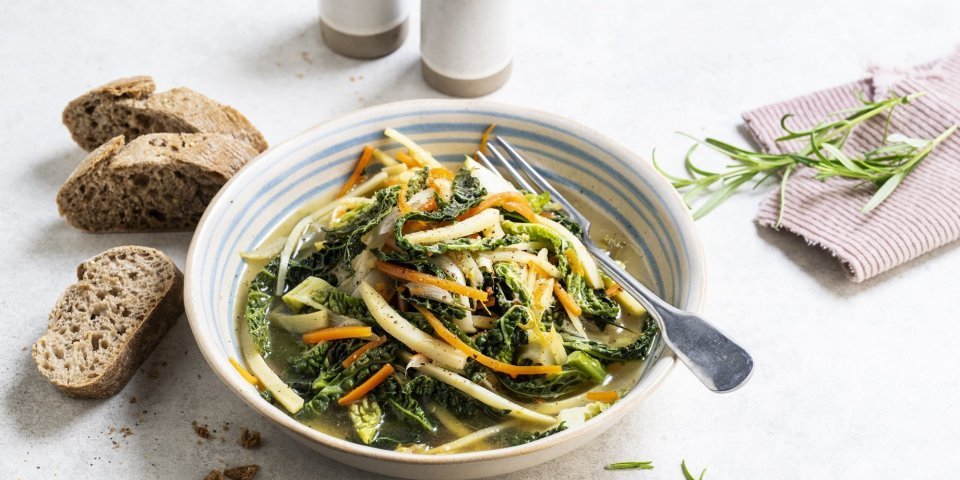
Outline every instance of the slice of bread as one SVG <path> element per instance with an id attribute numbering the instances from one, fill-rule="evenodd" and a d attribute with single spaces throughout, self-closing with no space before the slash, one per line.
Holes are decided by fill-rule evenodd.
<path id="1" fill-rule="evenodd" d="M 123 246 L 108 250 L 82 263 L 77 270 L 78 282 L 67 288 L 50 314 L 47 332 L 33 345 L 32 354 L 40 372 L 60 390 L 71 396 L 97 398 L 112 396 L 124 387 L 140 365 L 183 312 L 183 276 L 174 263 L 160 251 L 140 246 Z"/>
<path id="2" fill-rule="evenodd" d="M 123 135 L 129 142 L 141 135 L 152 133 L 221 133 L 229 135 L 248 144 L 259 152 L 264 151 L 268 146 L 262 134 L 241 114 L 231 107 L 223 105 L 187 88 L 176 88 L 169 91 L 155 94 L 155 84 L 149 76 L 139 76 L 117 80 L 96 88 L 70 102 L 63 112 L 63 120 L 75 141 L 83 148 L 90 152 L 114 137 Z"/>
<path id="3" fill-rule="evenodd" d="M 57 196 L 59 211 L 72 226 L 94 232 L 119 231 L 186 230 L 195 227 L 209 202 L 228 179 L 258 153 L 251 146 L 230 136 L 219 134 L 177 134 L 161 133 L 142 135 L 126 145 L 122 136 L 111 139 L 86 157 L 62 186 Z"/>

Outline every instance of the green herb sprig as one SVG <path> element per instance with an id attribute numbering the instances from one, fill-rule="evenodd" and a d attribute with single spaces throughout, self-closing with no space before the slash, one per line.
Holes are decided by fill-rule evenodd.
<path id="1" fill-rule="evenodd" d="M 684 476 L 685 480 L 703 480 L 704 474 L 705 476 L 706 469 L 703 469 L 699 477 L 694 477 L 688 469 L 685 463 L 685 460 L 682 460 L 681 465 L 682 472 Z"/>
<path id="2" fill-rule="evenodd" d="M 684 163 L 688 178 L 670 175 L 660 167 L 653 156 L 654 166 L 679 190 L 685 190 L 684 201 L 693 208 L 696 200 L 702 198 L 693 213 L 695 219 L 701 218 L 724 202 L 740 187 L 755 179 L 755 188 L 775 175 L 780 174 L 780 204 L 777 226 L 781 223 L 785 207 L 785 195 L 790 174 L 801 164 L 818 170 L 815 178 L 822 180 L 832 177 L 851 178 L 874 184 L 879 188 L 871 199 L 862 207 L 861 213 L 868 213 L 890 196 L 903 180 L 936 147 L 956 131 L 958 126 L 952 126 L 932 140 L 910 138 L 900 134 L 889 134 L 889 127 L 893 112 L 899 105 L 906 105 L 923 94 L 916 93 L 873 102 L 860 97 L 861 107 L 832 113 L 830 117 L 846 115 L 836 120 L 826 120 L 807 130 L 793 131 L 785 124 L 792 114 L 783 116 L 780 123 L 785 134 L 775 140 L 779 142 L 806 139 L 807 143 L 800 151 L 783 154 L 754 152 L 714 138 L 699 139 L 686 135 L 696 142 L 687 152 Z M 856 158 L 843 153 L 844 145 L 856 127 L 879 115 L 886 115 L 882 144 Z M 715 172 L 698 167 L 693 161 L 693 153 L 700 144 L 734 160 L 723 171 Z"/>
<path id="3" fill-rule="evenodd" d="M 632 461 L 630 462 L 621 462 L 609 464 L 605 466 L 605 470 L 636 470 L 634 469 L 648 470 L 655 469 L 651 461 Z"/>

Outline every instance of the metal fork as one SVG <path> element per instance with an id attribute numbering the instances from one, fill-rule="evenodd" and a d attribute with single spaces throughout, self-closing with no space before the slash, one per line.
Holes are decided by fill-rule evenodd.
<path id="1" fill-rule="evenodd" d="M 582 241 L 587 249 L 602 266 L 604 271 L 645 307 L 651 316 L 658 322 L 665 342 L 675 354 L 706 387 L 715 392 L 723 393 L 735 390 L 748 380 L 753 370 L 753 359 L 744 349 L 718 329 L 696 314 L 677 309 L 660 298 L 623 269 L 603 250 L 594 243 L 590 236 L 590 221 L 568 201 L 529 163 L 504 138 L 498 137 L 497 142 L 507 151 L 515 162 L 508 161 L 495 146 L 487 145 L 499 165 L 523 188 L 534 193 L 544 191 L 549 192 L 551 200 L 561 205 L 568 215 L 583 227 Z M 477 156 L 495 173 L 499 171 L 490 159 L 481 153 Z M 537 188 L 535 189 L 518 170 L 522 171 Z"/>

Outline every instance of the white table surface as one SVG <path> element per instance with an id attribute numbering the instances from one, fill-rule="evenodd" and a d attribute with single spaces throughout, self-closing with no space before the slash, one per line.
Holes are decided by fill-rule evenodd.
<path id="1" fill-rule="evenodd" d="M 5 351 L 0 358 L 0 478 L 201 478 L 209 469 L 254 462 L 263 466 L 260 478 L 370 478 L 367 473 L 329 461 L 293 441 L 234 397 L 202 360 L 185 319 L 181 319 L 123 391 L 107 401 L 70 400 L 51 387 L 36 370 L 28 349 L 45 329 L 48 312 L 82 260 L 112 246 L 131 243 L 162 248 L 182 266 L 190 233 L 92 235 L 73 229 L 57 216 L 56 190 L 84 155 L 60 123 L 61 110 L 70 99 L 108 79 L 150 73 L 162 89 L 185 85 L 242 110 L 274 144 L 330 117 L 387 101 L 440 96 L 425 85 L 419 73 L 417 21 L 403 49 L 381 60 L 357 61 L 334 55 L 320 42 L 315 1 L 126 2 L 4 1 L 0 7 L 0 306 Z M 678 367 L 659 390 L 617 426 L 580 452 L 510 477 L 515 479 L 604 478 L 679 479 L 681 458 L 697 469 L 708 467 L 706 479 L 955 478 L 960 440 L 960 315 L 956 306 L 960 249 L 949 246 L 864 284 L 849 284 L 834 260 L 787 234 L 758 229 L 753 219 L 760 192 L 736 196 L 700 223 L 708 261 L 708 296 L 704 314 L 751 348 L 758 367 L 748 386 L 725 397 L 708 393 L 689 373 Z M 868 64 L 905 65 L 927 61 L 949 52 L 958 40 L 960 3 L 948 1 L 565 1 L 518 1 L 519 30 L 513 79 L 490 99 L 554 112 L 580 121 L 647 155 L 656 146 L 663 163 L 677 170 L 687 143 L 673 133 L 678 130 L 742 141 L 740 111 L 860 77 Z M 658 468 L 642 473 L 604 472 L 604 463 L 651 459 Z M 259 450 L 243 450 L 235 443 L 240 425 L 260 430 L 265 441 Z M 193 419 L 217 429 L 230 422 L 225 441 L 196 442 Z M 130 426 L 133 435 L 108 432 Z"/>

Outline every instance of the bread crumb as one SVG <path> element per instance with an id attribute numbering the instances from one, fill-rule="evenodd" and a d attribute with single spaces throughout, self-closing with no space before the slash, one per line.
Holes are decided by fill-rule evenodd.
<path id="1" fill-rule="evenodd" d="M 224 475 L 222 474 L 224 473 L 219 470 L 211 470 L 204 479 L 205 480 L 224 480 Z"/>
<path id="2" fill-rule="evenodd" d="M 152 379 L 155 379 L 159 377 L 159 372 L 156 368 L 152 368 L 147 372 L 147 376 Z"/>
<path id="3" fill-rule="evenodd" d="M 259 431 L 249 430 L 246 428 L 242 428 L 239 441 L 239 444 L 244 448 L 250 449 L 259 447 L 261 439 Z"/>
<path id="4" fill-rule="evenodd" d="M 136 396 L 132 396 L 129 401 L 130 404 L 135 404 L 138 402 L 138 398 Z"/>
<path id="5" fill-rule="evenodd" d="M 206 424 L 202 425 L 198 424 L 196 421 L 192 421 L 192 425 L 197 435 L 204 439 L 209 439 L 213 438 L 212 434 L 211 434 L 207 425 Z"/>
<path id="6" fill-rule="evenodd" d="M 260 467 L 256 464 L 250 464 L 252 465 L 247 465 L 235 467 L 228 469 L 223 472 L 226 477 L 232 480 L 250 480 L 254 478 L 258 472 Z"/>
<path id="7" fill-rule="evenodd" d="M 127 437 L 134 434 L 131 428 L 127 427 L 122 427 L 118 432 L 122 433 L 123 437 Z"/>

